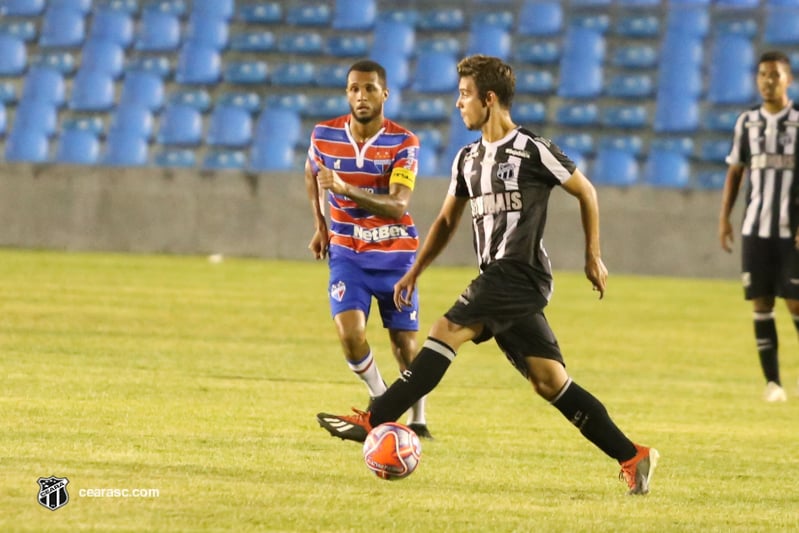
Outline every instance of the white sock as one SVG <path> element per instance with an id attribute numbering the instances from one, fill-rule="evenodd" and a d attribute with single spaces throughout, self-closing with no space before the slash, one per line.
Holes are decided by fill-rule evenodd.
<path id="1" fill-rule="evenodd" d="M 408 424 L 419 424 L 426 425 L 425 408 L 425 404 L 426 396 L 423 396 L 409 409 Z"/>
<path id="2" fill-rule="evenodd" d="M 367 385 L 371 397 L 376 397 L 382 395 L 387 389 L 386 385 L 380 373 L 376 362 L 373 357 L 371 349 L 365 357 L 355 363 L 347 361 L 349 368 Z"/>

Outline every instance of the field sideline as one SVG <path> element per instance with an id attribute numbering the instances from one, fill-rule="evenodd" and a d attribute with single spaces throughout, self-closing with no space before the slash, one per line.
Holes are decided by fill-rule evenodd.
<path id="1" fill-rule="evenodd" d="M 536 396 L 491 343 L 465 346 L 428 403 L 428 420 L 436 441 L 424 442 L 420 469 L 406 480 L 388 483 L 370 475 L 361 461 L 359 445 L 330 438 L 314 421 L 316 411 L 344 412 L 367 401 L 366 389 L 346 370 L 327 309 L 325 264 L 234 259 L 214 265 L 202 257 L 56 253 L 0 249 L 0 350 L 3 370 L 0 403 L 0 531 L 209 531 L 598 532 L 641 531 L 766 532 L 799 530 L 799 343 L 784 306 L 778 308 L 782 371 L 789 402 L 777 405 L 761 402 L 763 385 L 754 349 L 750 311 L 735 280 L 698 280 L 624 276 L 611 274 L 606 298 L 600 302 L 581 273 L 556 272 L 556 293 L 546 314 L 558 336 L 573 378 L 600 398 L 622 428 L 637 441 L 660 449 L 661 461 L 649 497 L 627 497 L 615 463 L 590 445 L 558 412 Z M 431 267 L 422 278 L 422 335 L 476 273 L 474 268 Z M 37 503 L 38 477 L 68 477 L 69 503 L 54 512 Z M 393 381 L 397 374 L 378 320 L 370 322 L 371 340 L 384 375 Z M 88 497 L 88 489 L 157 489 L 151 497 Z"/>

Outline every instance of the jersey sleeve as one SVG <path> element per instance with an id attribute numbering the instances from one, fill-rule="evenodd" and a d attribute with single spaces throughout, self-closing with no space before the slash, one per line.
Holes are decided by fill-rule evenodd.
<path id="1" fill-rule="evenodd" d="M 468 146 L 460 149 L 454 158 L 451 168 L 451 178 L 448 190 L 449 195 L 457 197 L 471 197 L 462 170 L 463 167 L 462 162 Z"/>
<path id="2" fill-rule="evenodd" d="M 535 137 L 532 142 L 538 150 L 543 169 L 542 174 L 544 179 L 554 179 L 558 185 L 563 183 L 571 177 L 576 168 L 575 163 L 554 144 L 551 140 L 541 137 Z"/>
<path id="3" fill-rule="evenodd" d="M 396 183 L 407 187 L 413 190 L 415 186 L 415 181 L 418 168 L 418 156 L 420 145 L 417 137 L 413 134 L 409 134 L 396 153 L 389 181 L 389 185 Z"/>
<path id="4" fill-rule="evenodd" d="M 734 129 L 732 145 L 729 153 L 724 160 L 729 165 L 745 164 L 748 160 L 748 144 L 745 143 L 744 126 L 746 120 L 747 113 L 742 113 L 736 121 Z"/>

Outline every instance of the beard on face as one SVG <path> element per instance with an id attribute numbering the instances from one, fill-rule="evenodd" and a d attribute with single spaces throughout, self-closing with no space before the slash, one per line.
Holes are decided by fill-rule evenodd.
<path id="1" fill-rule="evenodd" d="M 367 124 L 376 118 L 381 110 L 381 109 L 374 110 L 373 112 L 369 112 L 366 114 L 360 114 L 362 115 L 357 114 L 355 109 L 350 105 L 351 115 L 357 122 L 363 124 Z"/>

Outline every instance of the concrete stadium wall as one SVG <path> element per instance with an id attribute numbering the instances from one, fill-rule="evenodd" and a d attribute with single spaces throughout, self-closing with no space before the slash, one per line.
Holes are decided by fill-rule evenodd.
<path id="1" fill-rule="evenodd" d="M 106 251 L 144 253 L 203 254 L 310 260 L 307 244 L 312 234 L 312 222 L 301 173 L 249 176 L 242 173 L 204 173 L 155 169 L 113 169 L 94 167 L 0 165 L 0 246 L 73 251 Z M 599 188 L 603 257 L 611 273 L 730 278 L 739 276 L 739 254 L 728 255 L 720 250 L 716 235 L 719 191 L 676 191 L 641 187 L 627 189 Z M 558 188 L 552 194 L 545 243 L 555 270 L 583 270 L 583 239 L 577 201 Z M 446 179 L 420 180 L 410 209 L 423 236 L 436 216 L 448 184 Z M 451 265 L 474 265 L 468 211 L 461 229 L 438 262 Z"/>

